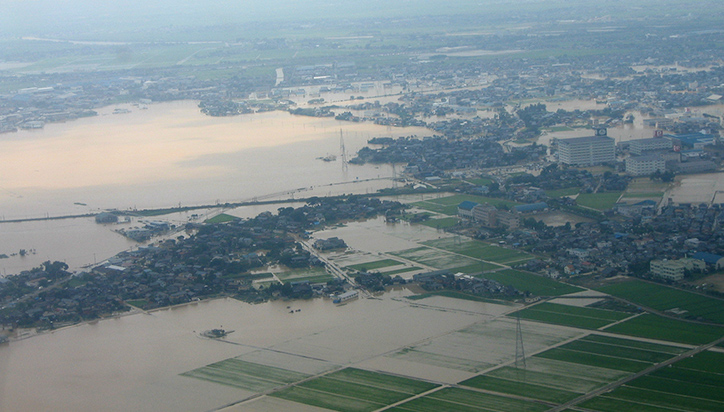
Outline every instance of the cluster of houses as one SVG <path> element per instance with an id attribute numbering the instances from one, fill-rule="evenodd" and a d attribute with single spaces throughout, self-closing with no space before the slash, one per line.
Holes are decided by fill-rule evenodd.
<path id="1" fill-rule="evenodd" d="M 724 221 L 724 211 L 717 205 L 711 206 L 665 206 L 660 214 L 631 217 L 621 220 L 608 220 L 579 223 L 573 226 L 546 226 L 538 229 L 524 228 L 509 232 L 505 237 L 507 243 L 515 247 L 525 247 L 532 252 L 549 258 L 537 259 L 525 263 L 528 269 L 554 277 L 567 276 L 583 273 L 598 273 L 605 276 L 620 274 L 653 275 L 672 280 L 681 280 L 685 271 L 714 271 L 724 267 L 724 232 L 720 229 Z M 678 262 L 685 258 L 693 259 Z"/>
<path id="2" fill-rule="evenodd" d="M 0 325 L 57 325 L 91 319 L 119 311 L 128 310 L 127 301 L 147 309 L 183 303 L 212 296 L 228 295 L 251 301 L 261 301 L 297 292 L 305 293 L 313 287 L 307 282 L 293 285 L 289 283 L 266 288 L 255 288 L 252 281 L 271 276 L 261 269 L 267 265 L 280 264 L 298 268 L 320 265 L 320 261 L 297 243 L 294 236 L 325 222 L 366 218 L 402 209 L 401 203 L 355 196 L 343 198 L 320 198 L 300 208 L 281 208 L 277 214 L 265 212 L 252 219 L 234 221 L 221 224 L 187 224 L 187 230 L 192 236 L 166 240 L 156 245 L 145 246 L 121 253 L 88 271 L 73 276 L 58 287 L 44 288 L 56 281 L 40 270 L 30 271 L 0 279 L 0 307 L 6 308 L 0 315 Z M 38 293 L 38 299 L 23 299 L 28 293 Z M 339 291 L 340 287 L 333 287 L 331 291 Z"/>
<path id="3" fill-rule="evenodd" d="M 510 153 L 504 151 L 501 145 L 492 140 L 480 138 L 468 140 L 453 140 L 438 136 L 422 139 L 418 139 L 411 137 L 396 139 L 382 147 L 374 149 L 367 147 L 360 150 L 357 157 L 353 159 L 354 163 L 407 163 L 405 172 L 421 179 L 444 176 L 446 171 L 497 167 L 514 165 L 521 161 L 530 161 L 535 160 L 545 154 L 545 148 L 541 146 L 526 146 L 516 149 Z"/>

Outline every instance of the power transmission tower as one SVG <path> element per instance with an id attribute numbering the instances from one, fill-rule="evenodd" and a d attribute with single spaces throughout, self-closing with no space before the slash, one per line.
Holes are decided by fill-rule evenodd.
<path id="1" fill-rule="evenodd" d="M 348 170 L 348 164 L 347 155 L 345 147 L 342 129 L 340 127 L 340 152 L 343 168 L 344 171 Z"/>
<path id="2" fill-rule="evenodd" d="M 516 313 L 516 318 L 517 322 L 516 327 L 516 343 L 515 364 L 516 368 L 520 368 L 519 364 L 522 363 L 523 369 L 526 369 L 526 363 L 524 349 L 522 331 L 519 312 L 518 310 Z"/>

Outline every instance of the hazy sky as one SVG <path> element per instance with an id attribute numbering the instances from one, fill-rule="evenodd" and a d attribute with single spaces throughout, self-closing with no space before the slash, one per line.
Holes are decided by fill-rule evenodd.
<path id="1" fill-rule="evenodd" d="M 514 10 L 522 5 L 563 4 L 560 0 L 235 0 L 14 0 L 0 0 L 0 34 L 14 36 L 87 34 L 96 31 L 126 31 L 132 27 L 146 28 L 155 26 L 164 27 L 171 25 L 184 27 L 204 25 L 237 24 L 252 21 L 281 20 L 315 20 L 329 18 L 391 17 L 409 15 L 458 14 L 481 13 L 490 14 L 502 7 Z M 575 0 L 589 2 L 593 0 Z"/>
<path id="2" fill-rule="evenodd" d="M 308 21 L 328 19 L 351 19 L 455 14 L 480 17 L 481 21 L 495 21 L 502 18 L 523 21 L 533 19 L 564 19 L 593 17 L 608 14 L 624 17 L 631 12 L 640 13 L 647 10 L 688 13 L 705 11 L 722 0 L 460 0 L 0 0 L 0 37 L 35 36 L 50 36 L 71 39 L 92 40 L 102 33 L 105 41 L 135 30 L 152 32 L 154 28 L 181 30 L 202 26 L 230 25 L 264 21 Z"/>

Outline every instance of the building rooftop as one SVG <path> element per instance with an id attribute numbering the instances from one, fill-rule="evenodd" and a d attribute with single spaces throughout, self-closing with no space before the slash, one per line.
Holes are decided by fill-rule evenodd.
<path id="1" fill-rule="evenodd" d="M 458 206 L 459 209 L 468 210 L 472 210 L 478 203 L 470 201 L 462 201 Z"/>
<path id="2" fill-rule="evenodd" d="M 721 258 L 722 260 L 722 256 L 710 253 L 704 252 L 698 252 L 694 254 L 693 253 L 692 258 L 696 259 L 701 260 L 708 264 L 716 264 Z"/>
<path id="3" fill-rule="evenodd" d="M 591 142 L 604 141 L 609 141 L 613 142 L 615 140 L 607 136 L 586 136 L 580 137 L 563 139 L 559 139 L 557 143 L 574 143 L 572 144 L 579 143 Z"/>

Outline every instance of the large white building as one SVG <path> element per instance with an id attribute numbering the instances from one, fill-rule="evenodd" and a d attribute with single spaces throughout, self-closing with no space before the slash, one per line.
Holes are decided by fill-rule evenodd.
<path id="1" fill-rule="evenodd" d="M 625 168 L 626 172 L 634 176 L 645 176 L 653 174 L 657 171 L 661 172 L 665 171 L 666 164 L 665 160 L 661 156 L 653 155 L 648 155 L 644 156 L 633 156 L 626 159 L 625 164 Z"/>
<path id="2" fill-rule="evenodd" d="M 705 270 L 706 266 L 704 262 L 700 260 L 688 258 L 682 259 L 672 261 L 668 260 L 652 260 L 650 263 L 650 270 L 652 274 L 668 280 L 678 281 L 683 279 L 687 270 L 689 271 L 694 270 Z"/>
<path id="3" fill-rule="evenodd" d="M 642 155 L 646 152 L 650 151 L 666 149 L 673 149 L 673 144 L 672 140 L 666 137 L 660 137 L 658 138 L 652 138 L 633 140 L 629 142 L 629 152 L 634 155 Z"/>
<path id="4" fill-rule="evenodd" d="M 558 158 L 561 163 L 572 165 L 579 165 L 586 166 L 615 161 L 615 143 L 614 139 L 604 136 L 591 136 L 589 137 L 583 137 L 567 139 L 561 139 L 557 141 L 558 147 Z"/>

